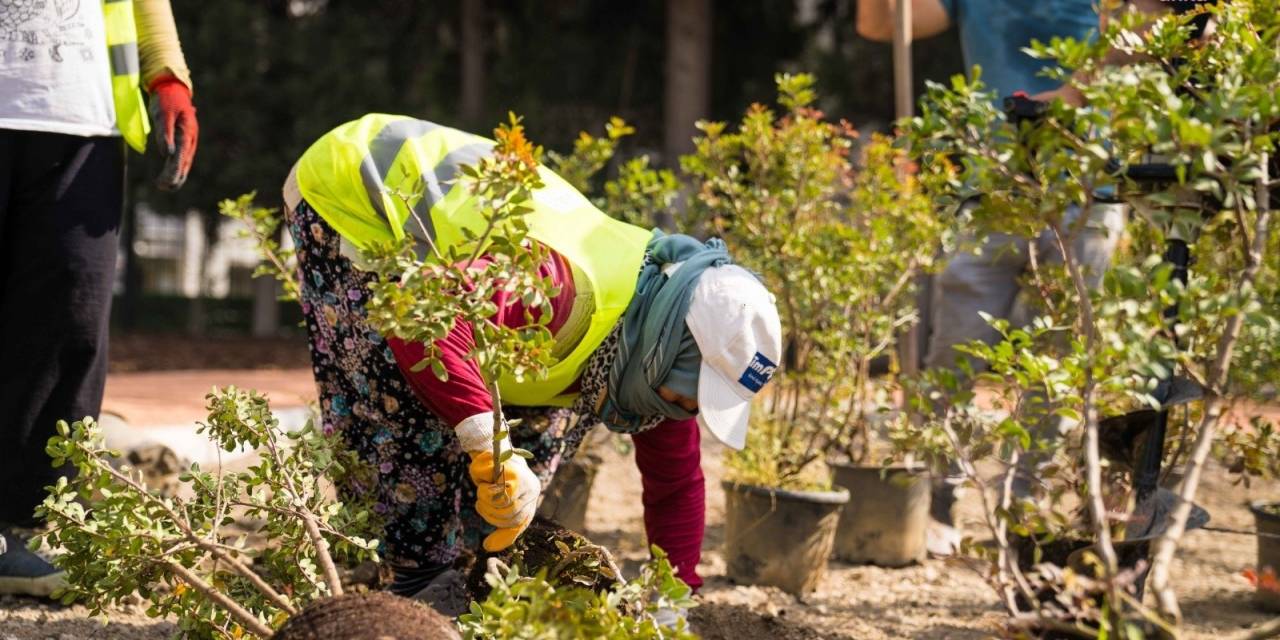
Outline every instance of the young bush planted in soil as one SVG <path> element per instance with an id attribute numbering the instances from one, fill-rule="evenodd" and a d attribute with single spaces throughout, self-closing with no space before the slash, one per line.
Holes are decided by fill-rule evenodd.
<path id="1" fill-rule="evenodd" d="M 49 524 L 49 531 L 35 542 L 61 551 L 54 562 L 67 572 L 68 586 L 59 596 L 65 604 L 80 600 L 96 615 L 137 593 L 150 602 L 149 616 L 175 615 L 182 630 L 194 637 L 240 638 L 248 636 L 265 637 L 311 601 L 343 593 L 336 563 L 375 559 L 377 542 L 369 535 L 378 528 L 367 506 L 333 499 L 333 481 L 367 472 L 355 460 L 309 424 L 297 432 L 282 433 L 263 395 L 230 387 L 207 395 L 209 417 L 198 429 L 226 451 L 247 448 L 262 451 L 261 459 L 245 471 L 206 471 L 194 465 L 181 477 L 183 497 L 164 496 L 147 489 L 138 471 L 116 463 L 119 454 L 104 447 L 101 427 L 90 417 L 70 425 L 62 421 L 46 449 L 56 466 L 69 462 L 77 468 L 76 477 L 60 479 L 37 512 Z M 267 540 L 265 547 L 249 546 L 249 540 Z"/>
<path id="2" fill-rule="evenodd" d="M 1231 401 L 1266 397 L 1266 381 L 1275 379 L 1277 312 L 1272 193 L 1276 186 L 1274 154 L 1280 111 L 1273 98 L 1280 85 L 1280 0 L 1245 0 L 1204 8 L 1218 25 L 1199 42 L 1191 39 L 1190 17 L 1169 15 L 1157 21 L 1118 9 L 1096 42 L 1061 40 L 1033 46 L 1037 56 L 1055 59 L 1063 68 L 1054 77 L 1077 84 L 1088 106 L 1076 107 L 1057 101 L 1035 122 L 1010 123 L 975 79 L 930 86 L 920 116 L 907 123 L 910 144 L 921 160 L 922 180 L 940 200 L 980 194 L 968 223 L 982 234 L 1000 231 L 1031 237 L 1048 228 L 1063 258 L 1059 266 L 1035 261 L 1026 289 L 1039 317 L 1027 328 L 992 320 L 1003 339 L 993 345 L 973 343 L 962 350 L 989 370 L 976 378 L 994 395 L 998 417 L 975 406 L 973 392 L 951 373 L 935 372 L 916 402 L 938 419 L 919 425 L 901 425 L 900 448 L 958 461 L 965 476 L 982 494 L 987 527 L 996 544 L 967 549 L 993 563 L 988 575 L 1019 628 L 1095 637 L 1171 632 L 1180 617 L 1168 570 L 1190 516 L 1199 478 L 1214 444 L 1242 470 L 1257 470 L 1275 438 L 1218 437 Z M 1181 464 L 1184 477 L 1166 526 L 1144 542 L 1120 542 L 1133 511 L 1127 444 L 1099 427 L 1104 417 L 1157 406 L 1156 385 L 1176 373 L 1204 387 L 1203 400 L 1172 412 L 1164 450 L 1165 468 Z M 1098 290 L 1090 290 L 1073 242 L 1088 226 L 1088 216 L 1066 217 L 1072 206 L 1088 212 L 1102 194 L 1118 197 L 1133 208 L 1129 242 Z M 1195 257 L 1187 284 L 1181 284 L 1163 258 L 1167 239 L 1184 239 Z M 1153 161 L 1173 166 L 1177 176 L 1159 184 L 1137 182 L 1120 168 Z M 1029 568 L 1063 543 L 1080 539 L 1095 545 L 1069 563 Z M 1150 573 L 1160 612 L 1146 610 L 1133 596 L 1132 586 L 1145 575 L 1147 543 L 1152 549 Z M 1010 495 L 1018 468 L 1029 458 L 1034 465 L 1032 497 L 1014 500 Z M 1001 470 L 994 481 L 978 471 L 992 462 Z M 1174 305 L 1172 330 L 1163 313 Z"/>
<path id="3" fill-rule="evenodd" d="M 518 449 L 499 450 L 508 433 L 501 402 L 500 381 L 507 377 L 517 381 L 544 376 L 551 360 L 550 301 L 557 291 L 548 278 L 538 276 L 538 268 L 547 258 L 547 248 L 527 237 L 529 229 L 524 217 L 533 211 L 528 204 L 534 191 L 543 185 L 538 169 L 542 150 L 527 140 L 518 119 L 512 114 L 509 123 L 495 129 L 496 145 L 491 156 L 460 168 L 461 179 L 476 201 L 486 226 L 478 232 L 465 228 L 463 242 L 450 246 L 438 246 L 424 230 L 428 247 L 419 247 L 411 234 L 399 241 L 363 252 L 369 269 L 379 276 L 370 286 L 372 296 L 366 307 L 370 324 L 382 334 L 425 345 L 423 358 L 411 368 L 416 372 L 429 368 L 443 381 L 448 376 L 435 341 L 445 337 L 459 321 L 473 326 L 474 347 L 467 357 L 476 363 L 491 394 L 495 428 L 494 441 L 494 483 L 502 478 L 502 464 L 513 455 L 531 457 L 531 453 Z M 500 309 L 491 301 L 499 291 L 523 302 L 526 324 L 512 329 L 491 321 Z M 396 193 L 412 223 L 428 228 L 415 212 L 413 205 L 424 196 L 421 184 L 406 193 Z"/>
<path id="4" fill-rule="evenodd" d="M 565 586 L 555 575 L 557 568 L 542 570 L 531 576 L 524 575 L 517 565 L 486 573 L 485 578 L 490 589 L 488 596 L 482 601 L 473 603 L 470 612 L 460 618 L 459 623 L 466 639 L 489 639 L 556 640 L 562 638 L 596 638 L 616 640 L 691 640 L 695 638 L 682 618 L 672 627 L 663 627 L 657 619 L 661 612 L 683 611 L 693 606 L 690 588 L 676 576 L 662 549 L 653 546 L 651 561 L 644 565 L 638 578 L 603 591 L 581 584 Z"/>
<path id="5" fill-rule="evenodd" d="M 729 459 L 736 480 L 782 487 L 808 487 L 824 475 L 809 468 L 835 449 L 860 462 L 869 456 L 872 442 L 867 418 L 888 401 L 887 393 L 873 391 L 869 383 L 870 360 L 891 350 L 895 334 L 916 317 L 913 307 L 915 276 L 930 267 L 942 225 L 910 175 L 903 154 L 876 135 L 863 147 L 863 168 L 854 163 L 857 134 L 847 122 L 831 123 L 815 107 L 814 78 L 808 75 L 780 75 L 777 79 L 781 115 L 760 104 L 751 106 L 734 132 L 723 123 L 702 122 L 694 153 L 681 159 L 683 168 L 695 182 L 696 196 L 689 206 L 690 224 L 724 238 L 741 264 L 760 273 L 777 297 L 784 328 L 785 359 L 753 430 L 753 446 Z"/>

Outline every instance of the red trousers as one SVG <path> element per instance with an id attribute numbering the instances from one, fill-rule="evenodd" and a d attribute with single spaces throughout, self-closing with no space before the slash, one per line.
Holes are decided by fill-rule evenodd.
<path id="1" fill-rule="evenodd" d="M 641 473 L 643 493 L 644 521 L 648 541 L 664 550 L 681 578 L 696 590 L 703 583 L 697 572 L 705 526 L 705 482 L 700 463 L 700 434 L 696 418 L 679 421 L 665 421 L 652 429 L 633 436 L 637 465 Z"/>

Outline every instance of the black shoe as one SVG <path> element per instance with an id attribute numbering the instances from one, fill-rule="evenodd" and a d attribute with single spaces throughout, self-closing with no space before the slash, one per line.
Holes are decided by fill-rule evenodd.
<path id="1" fill-rule="evenodd" d="M 16 595 L 40 597 L 49 597 L 56 590 L 66 585 L 66 573 L 27 548 L 27 539 L 11 529 L 0 530 L 0 595 Z"/>

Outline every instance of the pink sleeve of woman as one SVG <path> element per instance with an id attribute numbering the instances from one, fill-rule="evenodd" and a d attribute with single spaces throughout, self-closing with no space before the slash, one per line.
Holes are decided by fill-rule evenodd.
<path id="1" fill-rule="evenodd" d="M 409 343 L 394 337 L 388 339 L 388 343 L 404 376 L 418 398 L 430 412 L 451 428 L 469 417 L 492 410 L 491 398 L 477 366 L 465 357 L 473 345 L 472 327 L 466 323 L 459 322 L 445 338 L 437 341 L 448 377 L 448 381 L 441 381 L 429 367 L 419 372 L 410 371 L 412 367 L 423 358 L 424 350 L 422 343 Z"/>
<path id="2" fill-rule="evenodd" d="M 420 343 L 409 343 L 393 337 L 387 340 L 402 373 L 421 402 L 435 415 L 452 428 L 473 415 L 492 411 L 492 400 L 478 367 L 465 357 L 474 346 L 473 326 L 459 321 L 448 335 L 437 342 L 448 379 L 442 382 L 429 368 L 414 373 L 411 368 L 424 357 L 424 349 Z M 575 295 L 571 269 L 567 261 L 557 253 L 552 252 L 539 268 L 539 275 L 549 278 L 561 290 L 551 303 L 552 315 L 548 327 L 554 334 L 567 320 Z M 519 297 L 498 290 L 492 298 L 499 311 L 492 321 L 502 326 L 519 327 L 525 323 L 525 309 Z M 483 269 L 489 258 L 483 256 L 474 263 L 477 270 Z M 540 314 L 536 309 L 530 312 L 535 321 Z"/>

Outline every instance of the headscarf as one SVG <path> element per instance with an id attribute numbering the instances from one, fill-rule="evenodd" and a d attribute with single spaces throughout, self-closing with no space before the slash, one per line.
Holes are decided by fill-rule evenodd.
<path id="1" fill-rule="evenodd" d="M 623 316 L 618 352 L 610 370 L 606 397 L 599 415 L 610 429 L 619 432 L 633 432 L 651 421 L 652 416 L 659 415 L 673 419 L 688 419 L 694 414 L 661 398 L 656 390 L 664 384 L 687 397 L 696 397 L 701 355 L 685 321 L 694 288 L 705 269 L 732 263 L 722 240 L 712 239 L 704 243 L 685 235 L 667 235 L 655 230 L 653 239 L 649 242 L 634 296 Z M 676 270 L 669 275 L 663 269 L 678 264 Z"/>

